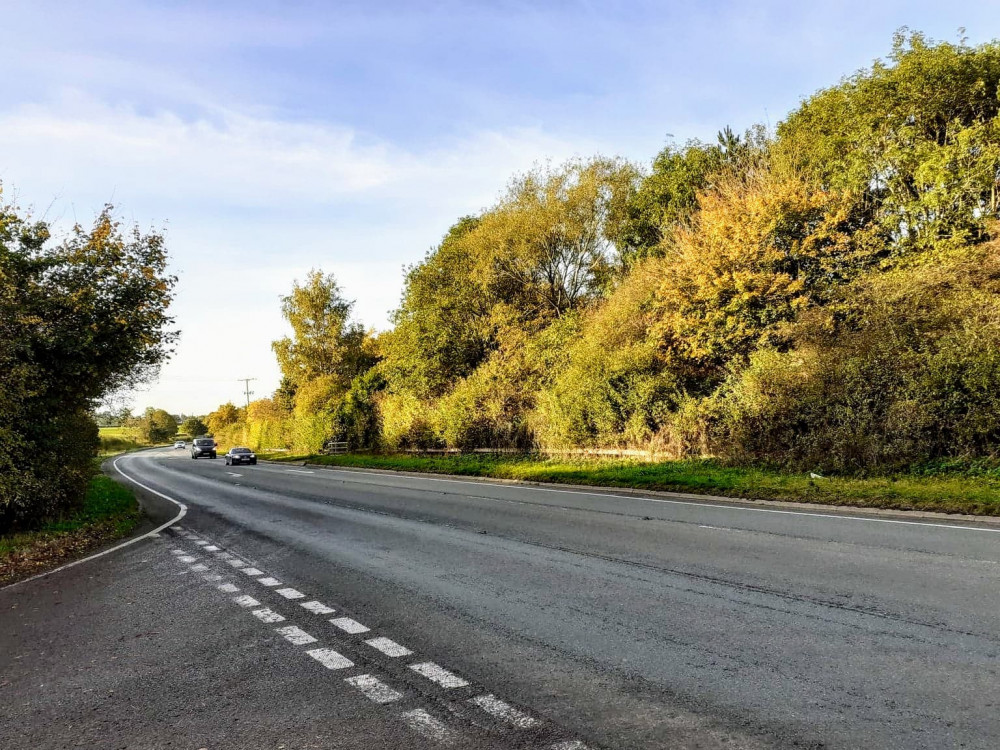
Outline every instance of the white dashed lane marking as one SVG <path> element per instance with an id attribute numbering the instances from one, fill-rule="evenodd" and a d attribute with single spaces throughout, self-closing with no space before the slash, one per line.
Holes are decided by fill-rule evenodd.
<path id="1" fill-rule="evenodd" d="M 324 648 L 320 648 L 307 651 L 308 655 L 320 663 L 328 669 L 337 670 L 352 667 L 353 662 L 332 649 Z"/>
<path id="2" fill-rule="evenodd" d="M 290 625 L 275 630 L 287 640 L 295 645 L 304 645 L 317 642 L 317 639 L 296 626 Z"/>
<path id="3" fill-rule="evenodd" d="M 261 609 L 252 611 L 252 614 L 265 623 L 274 623 L 281 622 L 285 620 L 283 616 L 266 607 Z"/>
<path id="4" fill-rule="evenodd" d="M 314 474 L 314 472 L 309 470 L 305 470 L 287 469 L 286 471 L 290 473 L 310 474 Z"/>
<path id="5" fill-rule="evenodd" d="M 334 613 L 335 609 L 324 604 L 318 601 L 310 601 L 308 602 L 301 603 L 301 606 L 311 612 L 322 615 Z"/>
<path id="6" fill-rule="evenodd" d="M 536 727 L 539 721 L 491 694 L 486 694 L 467 700 L 494 718 L 520 729 Z M 400 717 L 417 733 L 443 744 L 454 744 L 456 733 L 424 709 L 418 708 L 401 713 Z M 369 673 L 350 677 L 344 680 L 374 703 L 385 704 L 400 700 L 405 695 Z M 465 687 L 470 683 L 431 661 L 408 665 L 410 669 L 445 689 Z M 216 546 L 185 531 L 186 536 L 207 551 L 249 576 L 263 576 L 264 572 Z M 355 666 L 351 660 L 332 649 L 316 648 L 305 652 L 329 670 L 346 669 Z M 267 607 L 261 607 L 260 602 L 247 594 L 231 598 L 235 603 L 244 608 L 260 607 L 251 613 L 264 623 L 273 624 L 285 621 L 285 617 Z M 381 636 L 364 641 L 368 645 L 393 659 L 413 655 L 413 651 L 386 637 Z M 318 642 L 315 637 L 295 625 L 276 628 L 277 633 L 294 645 L 308 645 Z M 328 620 L 345 633 L 354 634 L 369 632 L 369 628 L 348 616 Z M 209 571 L 209 566 L 197 562 L 197 557 L 186 554 L 184 549 L 171 549 L 179 562 L 191 565 L 190 570 L 197 572 Z M 299 603 L 303 608 L 313 613 L 323 615 L 333 613 L 335 609 L 315 600 Z M 552 744 L 547 750 L 588 750 L 581 741 L 571 740 Z M 276 593 L 289 600 L 305 599 L 305 594 L 291 587 L 276 589 Z M 282 586 L 281 581 L 269 576 L 256 579 L 263 585 L 271 588 Z M 216 587 L 225 593 L 239 593 L 239 588 L 231 583 L 223 583 Z M 219 574 L 203 575 L 206 581 L 216 582 L 223 579 Z"/>
<path id="7" fill-rule="evenodd" d="M 537 725 L 538 721 L 496 697 L 493 693 L 473 698 L 469 701 L 487 713 L 520 729 L 526 729 Z"/>
<path id="8" fill-rule="evenodd" d="M 346 617 L 342 617 L 340 618 L 335 618 L 330 620 L 331 623 L 342 630 L 350 634 L 357 634 L 369 631 L 369 628 L 350 618 Z"/>
<path id="9" fill-rule="evenodd" d="M 571 740 L 567 741 L 559 742 L 549 746 L 548 750 L 588 750 L 586 745 L 582 741 L 576 740 Z"/>
<path id="10" fill-rule="evenodd" d="M 176 526 L 171 526 L 170 528 L 175 531 L 182 531 L 183 527 L 179 525 L 174 525 Z"/>
<path id="11" fill-rule="evenodd" d="M 449 689 L 467 686 L 469 683 L 463 679 L 432 662 L 424 662 L 410 665 L 410 669 L 414 671 L 444 688 Z"/>
<path id="12" fill-rule="evenodd" d="M 365 641 L 368 645 L 391 657 L 399 657 L 412 655 L 412 651 L 386 637 L 379 637 Z"/>
<path id="13" fill-rule="evenodd" d="M 390 687 L 373 676 L 369 674 L 364 674 L 348 678 L 345 681 L 360 691 L 371 700 L 377 703 L 384 704 L 398 700 L 403 697 L 402 693 Z"/>
<path id="14" fill-rule="evenodd" d="M 415 731 L 427 738 L 435 740 L 444 744 L 451 744 L 454 740 L 454 736 L 451 730 L 425 710 L 417 708 L 400 714 L 401 718 Z"/>

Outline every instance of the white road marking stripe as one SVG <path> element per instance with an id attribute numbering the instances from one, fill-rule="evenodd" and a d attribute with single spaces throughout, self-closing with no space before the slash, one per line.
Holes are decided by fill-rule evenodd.
<path id="1" fill-rule="evenodd" d="M 282 582 L 272 577 L 266 577 L 257 579 L 259 583 L 265 586 L 269 587 L 280 586 Z"/>
<path id="2" fill-rule="evenodd" d="M 329 614 L 334 612 L 336 610 L 316 600 L 303 603 L 301 603 L 301 606 L 311 612 L 322 615 Z"/>
<path id="3" fill-rule="evenodd" d="M 175 531 L 182 531 L 183 527 L 179 525 L 173 525 L 175 526 L 170 526 L 171 529 Z"/>
<path id="4" fill-rule="evenodd" d="M 423 709 L 414 709 L 400 714 L 401 718 L 415 731 L 427 738 L 443 743 L 449 744 L 453 742 L 453 733 L 440 721 Z"/>
<path id="5" fill-rule="evenodd" d="M 196 562 L 197 558 L 193 556 L 187 555 L 177 557 L 177 560 L 182 563 L 188 564 Z"/>
<path id="6" fill-rule="evenodd" d="M 265 607 L 261 609 L 253 611 L 252 614 L 261 620 L 266 623 L 276 623 L 286 620 L 283 616 Z"/>
<path id="7" fill-rule="evenodd" d="M 152 538 L 160 538 L 161 536 L 159 533 L 155 532 L 150 532 L 147 536 L 151 537 Z"/>
<path id="8" fill-rule="evenodd" d="M 296 626 L 290 625 L 275 630 L 287 640 L 295 645 L 306 645 L 311 643 L 315 643 L 317 639 Z"/>
<path id="9" fill-rule="evenodd" d="M 291 600 L 305 598 L 304 594 L 298 591 L 293 588 L 284 588 L 278 589 L 275 592 L 287 599 Z"/>
<path id="10" fill-rule="evenodd" d="M 200 546 L 205 546 L 209 544 L 209 542 L 204 540 L 199 540 L 194 543 Z"/>
<path id="11" fill-rule="evenodd" d="M 571 740 L 567 741 L 558 742 L 549 746 L 548 750 L 587 750 L 587 746 L 582 741 L 576 740 Z"/>
<path id="12" fill-rule="evenodd" d="M 204 581 L 213 582 L 221 581 L 223 578 L 223 576 L 218 574 L 210 574 L 203 576 Z"/>
<path id="13" fill-rule="evenodd" d="M 369 628 L 350 618 L 344 617 L 331 619 L 330 622 L 345 632 L 352 634 L 356 634 L 370 631 Z"/>
<path id="14" fill-rule="evenodd" d="M 263 575 L 263 571 L 253 567 L 246 567 L 241 572 L 251 576 L 259 576 Z"/>
<path id="15" fill-rule="evenodd" d="M 239 591 L 238 587 L 231 583 L 226 583 L 218 586 L 217 588 L 221 591 L 228 593 L 235 593 Z"/>
<path id="16" fill-rule="evenodd" d="M 347 668 L 353 666 L 353 662 L 331 649 L 321 648 L 307 651 L 306 653 L 329 669 L 336 670 Z"/>
<path id="17" fill-rule="evenodd" d="M 193 572 L 204 572 L 210 569 L 207 565 L 199 563 L 195 565 L 191 566 L 190 570 Z"/>
<path id="18" fill-rule="evenodd" d="M 186 551 L 182 549 L 178 548 L 176 548 L 171 550 L 171 553 L 175 555 L 182 555 L 186 553 Z"/>
<path id="19" fill-rule="evenodd" d="M 386 637 L 380 637 L 368 640 L 367 639 L 366 643 L 376 649 L 388 656 L 395 657 L 407 656 L 412 655 L 412 651 Z"/>
<path id="20" fill-rule="evenodd" d="M 217 546 L 213 545 L 211 545 L 204 547 L 205 551 L 216 552 L 220 550 L 221 549 Z"/>
<path id="21" fill-rule="evenodd" d="M 469 684 L 467 681 L 448 671 L 433 662 L 425 662 L 416 664 L 410 665 L 410 669 L 443 687 L 449 689 L 454 688 L 463 687 Z"/>
<path id="22" fill-rule="evenodd" d="M 233 558 L 235 559 L 230 559 L 226 561 L 230 566 L 237 568 L 241 568 L 247 565 L 247 563 L 239 559 Z"/>
<path id="23" fill-rule="evenodd" d="M 243 595 L 233 598 L 233 601 L 242 607 L 253 607 L 260 606 L 260 602 L 252 597 L 247 595 Z"/>
<path id="24" fill-rule="evenodd" d="M 499 699 L 494 694 L 487 694 L 470 699 L 470 702 L 476 705 L 487 713 L 520 729 L 526 729 L 535 726 L 539 723 L 537 720 Z"/>
<path id="25" fill-rule="evenodd" d="M 1000 534 L 1000 528 L 975 527 L 952 524 L 865 517 L 852 515 L 752 507 L 737 504 L 739 500 L 733 499 L 733 505 L 703 502 L 695 500 L 667 499 L 637 495 L 604 493 L 520 485 L 516 484 L 507 485 L 494 483 L 420 476 L 419 481 L 453 483 L 471 485 L 479 484 L 494 487 L 502 487 L 506 486 L 536 492 L 544 492 L 597 497 L 625 500 L 630 499 L 662 504 L 690 506 L 746 512 L 752 512 L 802 516 L 865 522 L 920 526 L 949 529 L 955 531 L 987 532 Z M 355 474 L 385 478 L 392 474 L 359 471 L 327 470 L 339 474 Z M 507 498 L 483 498 L 489 500 L 508 502 Z M 404 476 L 410 480 L 417 477 Z"/>
<path id="26" fill-rule="evenodd" d="M 398 700 L 403 697 L 402 693 L 390 687 L 373 676 L 369 674 L 363 674 L 345 679 L 346 682 L 359 690 L 367 697 L 371 700 L 377 703 L 384 704 Z"/>
<path id="27" fill-rule="evenodd" d="M 287 469 L 286 472 L 294 473 L 307 474 L 312 474 L 316 473 L 314 471 L 306 470 Z"/>

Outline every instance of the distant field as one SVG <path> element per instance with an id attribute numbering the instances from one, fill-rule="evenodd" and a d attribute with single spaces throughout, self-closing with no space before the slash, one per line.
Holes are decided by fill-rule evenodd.
<path id="1" fill-rule="evenodd" d="M 100 447 L 98 452 L 102 455 L 109 455 L 137 449 L 143 446 L 131 437 L 127 428 L 119 426 L 120 427 L 100 427 L 99 432 Z"/>

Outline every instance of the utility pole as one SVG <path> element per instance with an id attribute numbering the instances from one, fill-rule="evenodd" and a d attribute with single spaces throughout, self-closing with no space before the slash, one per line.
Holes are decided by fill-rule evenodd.
<path id="1" fill-rule="evenodd" d="M 248 378 L 237 379 L 238 382 L 244 382 L 245 388 L 246 402 L 247 410 L 250 402 L 250 395 L 254 394 L 249 388 L 249 382 L 257 379 L 250 377 Z"/>

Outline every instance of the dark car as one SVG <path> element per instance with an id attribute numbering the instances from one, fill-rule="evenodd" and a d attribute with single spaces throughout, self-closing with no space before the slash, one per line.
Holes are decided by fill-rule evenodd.
<path id="1" fill-rule="evenodd" d="M 217 458 L 217 444 L 213 438 L 201 437 L 203 438 L 196 438 L 192 441 L 191 448 L 191 458 L 195 459 L 206 456 L 212 459 Z"/>
<path id="2" fill-rule="evenodd" d="M 249 448 L 243 447 L 233 447 L 225 456 L 226 465 L 246 464 L 257 465 L 257 460 L 256 455 Z"/>

